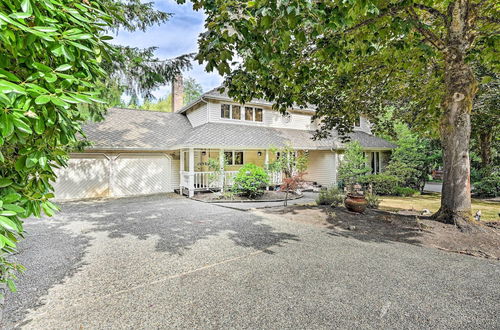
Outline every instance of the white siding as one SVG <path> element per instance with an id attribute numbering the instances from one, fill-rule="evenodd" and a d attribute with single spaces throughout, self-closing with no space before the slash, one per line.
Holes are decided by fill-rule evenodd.
<path id="1" fill-rule="evenodd" d="M 207 104 L 203 104 L 202 106 L 187 111 L 187 116 L 192 126 L 195 127 L 202 125 L 208 122 Z"/>
<path id="2" fill-rule="evenodd" d="M 316 129 L 316 125 L 311 122 L 311 115 L 294 112 L 289 113 L 291 117 L 289 121 L 284 120 L 283 116 L 278 112 L 269 107 L 250 104 L 247 105 L 257 107 L 263 109 L 263 122 L 246 121 L 245 119 L 236 120 L 221 118 L 221 104 L 225 103 L 228 104 L 238 104 L 233 102 L 219 101 L 209 101 L 208 106 L 208 113 L 209 115 L 208 120 L 211 122 L 220 122 L 233 124 L 248 125 L 262 126 L 280 128 L 284 128 L 306 130 L 312 130 Z M 242 118 L 244 118 L 243 113 L 242 114 Z"/>
<path id="3" fill-rule="evenodd" d="M 303 178 L 308 181 L 313 181 L 324 186 L 331 186 L 336 184 L 337 170 L 337 154 L 333 152 L 329 151 L 309 151 L 309 158 L 308 167 L 306 171 L 307 173 Z"/>
<path id="4" fill-rule="evenodd" d="M 171 182 L 170 180 L 171 186 L 171 190 L 174 191 L 175 189 L 179 189 L 180 185 L 180 161 L 179 159 L 175 159 L 171 161 Z"/>

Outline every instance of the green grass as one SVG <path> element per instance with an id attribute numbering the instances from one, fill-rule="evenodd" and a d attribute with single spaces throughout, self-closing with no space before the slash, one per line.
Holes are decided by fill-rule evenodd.
<path id="1" fill-rule="evenodd" d="M 437 194 L 428 194 L 409 197 L 381 196 L 381 202 L 379 208 L 383 210 L 392 211 L 405 210 L 409 210 L 413 209 L 421 212 L 423 209 L 427 209 L 434 213 L 440 208 L 440 195 L 436 193 Z M 498 202 L 487 201 L 476 199 L 472 199 L 472 211 L 474 215 L 480 209 L 482 214 L 481 219 L 483 221 L 499 221 L 500 203 Z"/>

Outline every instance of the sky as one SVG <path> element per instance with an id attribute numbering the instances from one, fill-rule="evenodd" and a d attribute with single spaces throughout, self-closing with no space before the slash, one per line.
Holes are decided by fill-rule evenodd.
<path id="1" fill-rule="evenodd" d="M 143 48 L 154 46 L 158 48 L 156 52 L 157 57 L 161 59 L 169 59 L 183 54 L 197 52 L 198 48 L 197 41 L 199 33 L 204 30 L 204 13 L 200 11 L 194 11 L 190 2 L 180 6 L 173 0 L 155 0 L 155 5 L 157 9 L 174 14 L 170 20 L 160 26 L 155 26 L 150 28 L 145 32 L 140 31 L 131 33 L 124 31 L 120 31 L 113 42 L 117 44 Z M 199 65 L 197 61 L 193 61 L 193 67 L 190 71 L 184 72 L 184 77 L 192 77 L 198 81 L 203 87 L 203 91 L 207 91 L 221 84 L 222 78 L 215 72 L 209 73 L 205 71 L 204 65 Z M 170 93 L 170 85 L 164 86 L 153 92 L 156 98 L 165 97 Z"/>

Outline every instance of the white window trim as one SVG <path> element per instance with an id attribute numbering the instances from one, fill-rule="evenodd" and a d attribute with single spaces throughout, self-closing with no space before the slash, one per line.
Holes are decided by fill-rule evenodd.
<path id="1" fill-rule="evenodd" d="M 264 113 L 265 111 L 263 107 L 250 105 L 246 105 L 226 103 L 220 103 L 220 119 L 224 121 L 229 121 L 242 122 L 259 124 L 263 124 L 264 122 Z M 234 119 L 233 116 L 233 106 L 239 106 L 240 108 L 240 119 Z M 229 118 L 226 118 L 222 116 L 222 106 L 224 105 L 229 105 Z M 252 120 L 247 120 L 246 117 L 246 108 L 252 108 Z M 256 109 L 261 109 L 262 113 L 262 121 L 256 121 Z"/>

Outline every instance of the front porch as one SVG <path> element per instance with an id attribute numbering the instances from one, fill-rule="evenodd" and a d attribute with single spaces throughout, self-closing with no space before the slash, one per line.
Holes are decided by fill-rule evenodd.
<path id="1" fill-rule="evenodd" d="M 196 191 L 216 191 L 233 186 L 235 176 L 244 164 L 251 163 L 268 170 L 270 162 L 276 159 L 276 155 L 271 150 L 265 149 L 251 149 L 237 150 L 215 149 L 206 149 L 189 148 L 180 150 L 180 193 L 192 197 Z M 270 188 L 282 183 L 282 173 L 269 172 L 270 182 Z"/>

